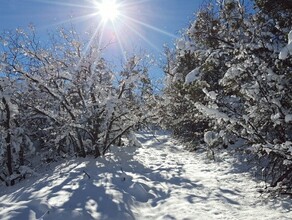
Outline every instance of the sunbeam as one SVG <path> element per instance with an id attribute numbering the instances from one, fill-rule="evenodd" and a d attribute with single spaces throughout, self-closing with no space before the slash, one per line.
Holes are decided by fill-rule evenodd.
<path id="1" fill-rule="evenodd" d="M 125 62 L 127 59 L 125 55 L 125 51 L 123 45 L 123 44 L 118 34 L 117 35 L 117 30 L 115 25 L 113 24 L 114 31 L 116 35 L 116 37 L 118 41 L 119 46 L 124 60 Z"/>
<path id="2" fill-rule="evenodd" d="M 145 37 L 134 28 L 129 25 L 128 23 L 124 22 L 124 23 L 128 28 L 142 39 L 149 45 L 153 48 L 158 52 L 160 52 L 160 49 Z"/>
<path id="3" fill-rule="evenodd" d="M 58 22 L 55 22 L 49 25 L 42 26 L 42 29 L 46 29 L 51 27 L 63 25 L 68 23 L 73 24 L 74 22 L 78 22 L 87 21 L 96 16 L 96 13 L 93 13 L 84 15 L 80 16 L 74 17 L 71 16 L 70 18 L 62 20 Z"/>
<path id="4" fill-rule="evenodd" d="M 121 15 L 127 19 L 131 20 L 133 22 L 141 25 L 148 28 L 160 33 L 161 33 L 170 37 L 174 38 L 178 37 L 177 36 L 170 33 L 162 30 L 156 27 L 143 22 L 136 19 L 130 17 L 123 14 Z"/>
<path id="5" fill-rule="evenodd" d="M 84 55 L 82 54 L 86 54 L 93 41 L 97 35 L 99 31 L 99 28 L 102 24 L 103 23 L 99 23 L 98 28 L 96 28 L 89 41 L 86 46 L 84 51 L 83 51 L 79 60 L 77 64 L 76 69 L 79 69 L 80 66 L 83 58 L 84 58 Z M 99 36 L 98 49 L 101 50 L 100 47 L 101 42 L 100 41 L 101 36 Z"/>
<path id="6" fill-rule="evenodd" d="M 104 34 L 105 27 L 105 23 L 101 22 L 100 22 L 97 28 L 97 31 L 100 30 L 100 33 L 98 45 L 99 51 L 101 48 L 102 42 Z"/>
<path id="7" fill-rule="evenodd" d="M 39 2 L 52 5 L 66 6 L 78 8 L 92 9 L 92 7 L 90 5 L 82 4 L 83 5 L 74 3 L 68 3 L 57 1 L 41 0 L 32 0 L 35 2 Z"/>

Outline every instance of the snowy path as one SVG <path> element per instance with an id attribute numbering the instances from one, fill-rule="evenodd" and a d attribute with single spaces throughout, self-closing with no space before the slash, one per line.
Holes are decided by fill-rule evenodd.
<path id="1" fill-rule="evenodd" d="M 142 219 L 246 219 L 292 219 L 292 212 L 291 201 L 285 205 L 285 201 L 281 205 L 274 202 L 262 201 L 260 194 L 256 192 L 256 188 L 257 184 L 252 180 L 249 173 L 237 173 L 232 170 L 230 159 L 226 154 L 226 161 L 208 163 L 203 155 L 191 154 L 184 151 L 166 136 L 159 136 L 162 143 L 157 146 L 155 140 L 150 140 L 144 144 L 144 148 L 137 151 L 145 157 L 137 155 L 137 159 L 146 167 L 150 168 L 152 172 L 149 176 L 152 182 L 156 181 L 161 184 L 153 184 L 156 189 L 166 192 L 165 199 L 160 200 L 141 213 Z"/>
<path id="2" fill-rule="evenodd" d="M 185 151 L 166 135 L 158 135 L 156 140 L 150 133 L 138 134 L 138 138 L 143 147 L 137 148 L 130 147 L 119 148 L 116 153 L 104 158 L 99 158 L 97 162 L 92 159 L 88 161 L 79 159 L 58 165 L 53 169 L 49 169 L 45 174 L 35 178 L 34 182 L 29 180 L 9 189 L 0 186 L 0 220 L 13 219 L 17 220 L 34 219 L 78 219 L 82 220 L 91 219 L 147 219 L 151 220 L 160 219 L 249 219 L 292 219 L 292 206 L 291 199 L 276 201 L 265 199 L 257 192 L 257 183 L 252 180 L 250 173 L 238 172 L 231 166 L 232 160 L 228 155 L 221 155 L 221 161 L 208 163 L 204 155 L 192 154 Z"/>

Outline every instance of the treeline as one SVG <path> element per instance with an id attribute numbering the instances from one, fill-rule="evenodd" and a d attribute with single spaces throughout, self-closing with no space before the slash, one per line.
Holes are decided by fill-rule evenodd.
<path id="1" fill-rule="evenodd" d="M 166 79 L 163 101 L 161 105 L 162 124 L 167 128 L 173 130 L 175 135 L 188 142 L 193 151 L 203 143 L 214 153 L 214 149 L 227 148 L 232 143 L 241 141 L 243 152 L 253 153 L 256 159 L 266 162 L 258 165 L 263 171 L 263 175 L 272 188 L 277 189 L 284 193 L 292 193 L 292 61 L 292 25 L 291 21 L 292 13 L 291 1 L 281 1 L 259 0 L 246 2 L 238 0 L 225 0 L 220 1 L 213 1 L 199 9 L 195 19 L 187 29 L 181 39 L 177 40 L 175 49 L 165 48 L 167 59 L 165 67 Z"/>

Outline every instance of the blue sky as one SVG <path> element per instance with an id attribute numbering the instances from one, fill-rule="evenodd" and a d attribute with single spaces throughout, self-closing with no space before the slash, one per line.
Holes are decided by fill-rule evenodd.
<path id="1" fill-rule="evenodd" d="M 181 29 L 186 28 L 193 17 L 194 13 L 204 1 L 200 0 L 115 0 L 121 4 L 120 11 L 126 16 L 118 18 L 115 24 L 115 29 L 109 24 L 105 26 L 105 34 L 104 41 L 108 41 L 110 33 L 115 32 L 123 46 L 120 46 L 117 39 L 107 50 L 106 55 L 109 60 L 116 62 L 123 59 L 121 48 L 130 54 L 133 50 L 145 50 L 152 54 L 158 58 L 163 49 L 165 43 L 172 46 Z M 40 35 L 44 37 L 47 32 L 53 30 L 58 26 L 63 25 L 68 25 L 71 21 L 81 32 L 91 27 L 98 27 L 100 17 L 91 15 L 97 11 L 92 0 L 0 0 L 0 31 L 7 29 L 14 29 L 18 27 L 24 27 L 33 22 Z M 154 71 L 160 71 L 154 68 Z"/>

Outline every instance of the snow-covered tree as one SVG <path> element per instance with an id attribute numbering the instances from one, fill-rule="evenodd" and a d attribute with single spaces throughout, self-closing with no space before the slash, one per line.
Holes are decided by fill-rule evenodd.
<path id="1" fill-rule="evenodd" d="M 44 44 L 38 40 L 33 26 L 28 31 L 20 30 L 4 32 L 1 36 L 1 75 L 1 101 L 0 105 L 1 109 L 1 162 L 7 165 L 2 174 L 7 177 L 13 175 L 15 169 L 23 165 L 24 156 L 29 156 L 25 150 L 35 148 L 35 160 L 44 161 L 52 161 L 60 157 L 93 155 L 97 157 L 106 153 L 110 146 L 116 142 L 120 137 L 140 123 L 144 122 L 147 117 L 147 109 L 143 109 L 152 92 L 147 68 L 144 62 L 136 55 L 128 60 L 123 71 L 113 71 L 108 63 L 103 59 L 98 36 L 81 36 L 73 29 L 59 28 L 57 33 L 52 33 L 48 41 Z M 13 154 L 19 155 L 16 163 Z"/>
<path id="2" fill-rule="evenodd" d="M 14 185 L 16 180 L 24 178 L 27 171 L 24 167 L 28 165 L 26 158 L 30 156 L 34 153 L 34 149 L 33 145 L 29 136 L 29 132 L 26 128 L 25 123 L 25 118 L 23 113 L 24 109 L 21 108 L 21 102 L 20 93 L 23 92 L 21 83 L 17 81 L 11 73 L 11 75 L 8 73 L 0 78 L 0 139 L 0 162 L 1 166 L 0 171 L 0 180 L 4 182 L 7 185 Z M 4 72 L 5 68 L 2 68 L 0 72 Z"/>
<path id="3" fill-rule="evenodd" d="M 166 117 L 173 117 L 174 124 L 167 125 L 180 131 L 189 130 L 194 137 L 203 139 L 204 135 L 211 130 L 217 133 L 218 140 L 216 144 L 220 146 L 227 146 L 231 138 L 237 137 L 245 140 L 259 157 L 268 157 L 271 165 L 266 170 L 270 176 L 271 187 L 281 183 L 287 187 L 292 186 L 291 153 L 291 138 L 292 129 L 290 120 L 292 107 L 291 98 L 291 72 L 290 39 L 287 28 L 278 25 L 278 21 L 259 8 L 250 12 L 240 0 L 227 0 L 211 3 L 199 11 L 194 22 L 190 24 L 183 37 L 177 41 L 175 50 L 171 55 L 166 66 L 167 80 L 164 105 L 167 112 Z M 190 128 L 184 123 L 176 123 L 187 120 Z M 198 127 L 203 129 L 198 131 L 200 135 L 194 132 Z M 199 122 L 201 121 L 207 122 L 203 127 Z M 287 10 L 287 12 L 291 16 L 291 11 Z"/>

